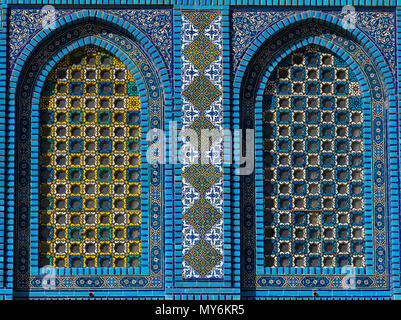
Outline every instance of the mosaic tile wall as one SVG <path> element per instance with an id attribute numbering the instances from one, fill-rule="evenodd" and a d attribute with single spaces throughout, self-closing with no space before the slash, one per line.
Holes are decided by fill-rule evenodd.
<path id="1" fill-rule="evenodd" d="M 286 0 L 279 6 L 269 1 L 219 0 L 134 0 L 131 6 L 122 1 L 89 1 L 91 10 L 66 0 L 45 2 L 55 6 L 55 25 L 42 24 L 44 2 L 6 0 L 1 3 L 0 28 L 0 134 L 0 299 L 354 299 L 400 299 L 400 133 L 398 99 L 398 47 L 401 16 L 394 0 L 380 3 L 356 0 L 356 28 L 349 30 L 342 25 L 346 15 L 337 1 L 327 0 L 324 7 L 317 3 Z M 244 129 L 254 129 L 254 172 L 240 176 L 240 152 L 236 148 L 228 157 L 223 151 L 248 144 Z M 193 130 L 200 141 L 202 129 L 212 131 L 211 148 L 203 154 L 199 144 L 170 130 L 175 125 L 178 130 Z M 166 159 L 166 163 L 148 162 L 148 150 Z M 355 287 L 344 286 L 351 265 Z M 223 140 L 217 132 L 230 128 L 231 139 Z M 161 148 L 151 148 L 159 142 L 164 142 Z"/>

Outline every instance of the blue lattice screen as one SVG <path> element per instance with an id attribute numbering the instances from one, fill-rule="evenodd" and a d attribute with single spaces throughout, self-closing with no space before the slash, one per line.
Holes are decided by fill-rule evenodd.
<path id="1" fill-rule="evenodd" d="M 363 138 L 362 123 L 363 119 L 361 89 L 353 73 L 341 58 L 316 46 L 309 46 L 294 52 L 286 58 L 276 67 L 267 84 L 264 101 L 264 173 L 265 263 L 266 267 L 340 267 L 348 265 L 364 267 L 364 242 L 363 211 L 364 207 Z"/>

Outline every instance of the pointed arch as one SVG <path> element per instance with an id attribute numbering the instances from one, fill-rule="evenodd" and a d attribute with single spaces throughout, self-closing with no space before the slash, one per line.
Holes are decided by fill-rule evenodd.
<path id="1" fill-rule="evenodd" d="M 314 268 L 297 269 L 293 273 L 287 268 L 278 268 L 270 271 L 265 269 L 263 259 L 263 181 L 261 177 L 263 172 L 262 145 L 263 133 L 261 129 L 263 100 L 263 93 L 270 75 L 278 64 L 293 51 L 311 44 L 317 45 L 341 56 L 356 76 L 361 86 L 365 117 L 369 122 L 364 125 L 364 137 L 370 136 L 366 158 L 369 165 L 366 169 L 368 184 L 382 174 L 375 165 L 383 166 L 385 159 L 379 160 L 377 153 L 384 152 L 383 143 L 378 150 L 374 140 L 373 130 L 377 130 L 385 137 L 384 120 L 386 116 L 386 108 L 395 106 L 394 88 L 390 71 L 383 58 L 374 48 L 369 39 L 358 30 L 351 32 L 342 29 L 340 20 L 326 14 L 310 11 L 290 17 L 268 28 L 248 48 L 235 75 L 233 93 L 233 123 L 243 129 L 248 128 L 255 129 L 256 174 L 241 178 L 241 185 L 248 189 L 246 201 L 242 196 L 241 204 L 242 246 L 242 284 L 245 294 L 253 294 L 252 291 L 273 288 L 292 288 L 290 274 L 311 274 L 311 279 L 302 278 L 301 288 L 307 288 L 307 283 L 312 279 L 322 279 L 322 287 L 333 290 L 330 274 L 341 274 L 340 269 L 329 272 Z M 372 213 L 366 220 L 372 225 L 365 238 L 372 244 L 377 220 L 376 210 L 381 204 L 386 205 L 385 201 L 375 201 L 373 186 L 371 191 L 367 190 L 366 202 L 372 209 Z M 380 273 L 383 269 L 373 257 L 381 246 L 375 242 L 375 248 L 368 248 L 367 253 L 370 259 L 365 269 L 358 272 L 361 276 L 365 275 L 368 287 L 374 282 L 368 275 Z M 379 128 L 374 123 L 373 119 L 381 118 Z M 243 191 L 239 188 L 233 191 L 240 196 Z M 258 191 L 250 197 L 249 188 Z M 388 208 L 387 215 L 391 217 L 395 213 Z M 388 252 L 384 259 L 390 259 Z M 372 123 L 372 130 L 368 127 Z M 237 111 L 240 116 L 236 117 Z"/>
<path id="2" fill-rule="evenodd" d="M 163 217 L 162 194 L 156 201 L 150 200 L 149 194 L 160 189 L 163 179 L 161 165 L 151 165 L 146 162 L 147 134 L 151 129 L 164 129 L 163 110 L 171 104 L 171 84 L 162 60 L 157 51 L 141 33 L 132 29 L 133 27 L 113 16 L 96 10 L 84 10 L 67 18 L 63 18 L 58 21 L 56 30 L 51 33 L 44 31 L 35 36 L 36 47 L 28 45 L 19 58 L 13 71 L 10 89 L 11 97 L 10 102 L 16 109 L 16 118 L 18 126 L 16 144 L 17 157 L 16 164 L 16 180 L 21 183 L 21 173 L 25 174 L 25 179 L 15 196 L 17 197 L 16 214 L 17 227 L 15 231 L 17 236 L 15 272 L 21 274 L 20 281 L 16 283 L 16 288 L 32 287 L 40 291 L 42 278 L 36 261 L 29 265 L 30 258 L 38 254 L 37 246 L 30 247 L 29 238 L 36 239 L 38 234 L 37 223 L 37 206 L 38 196 L 36 183 L 38 166 L 38 115 L 40 96 L 46 77 L 54 66 L 64 57 L 78 48 L 93 45 L 104 49 L 118 58 L 132 74 L 138 88 L 141 104 L 141 152 L 143 161 L 141 165 L 142 202 L 142 210 L 148 212 L 143 216 L 141 238 L 145 240 L 142 249 L 145 254 L 141 268 L 124 268 L 111 273 L 120 275 L 117 285 L 122 288 L 145 288 L 151 284 L 145 276 L 152 275 L 158 279 L 157 284 L 163 286 L 162 243 Z M 82 269 L 59 269 L 59 276 L 73 281 L 75 287 L 108 286 L 103 280 L 95 284 L 92 280 L 96 274 L 110 273 L 109 269 L 96 268 L 89 272 Z M 30 186 L 34 187 L 30 202 L 20 201 L 30 194 Z M 21 167 L 21 152 L 30 155 Z M 64 35 L 68 39 L 60 48 L 57 42 Z M 28 238 L 21 236 L 21 232 L 25 233 L 32 231 Z M 126 28 L 125 32 L 115 30 L 122 27 Z M 126 35 L 128 30 L 132 30 L 130 36 Z M 104 25 L 98 22 L 107 21 Z M 71 24 L 71 28 L 63 27 Z M 21 147 L 21 143 L 25 143 L 25 147 Z M 20 239 L 28 239 L 25 243 Z"/>

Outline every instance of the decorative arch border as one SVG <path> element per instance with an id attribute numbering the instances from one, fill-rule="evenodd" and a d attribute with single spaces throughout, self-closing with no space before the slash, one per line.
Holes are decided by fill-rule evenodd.
<path id="1" fill-rule="evenodd" d="M 9 91 L 10 95 L 9 106 L 10 113 L 8 119 L 13 133 L 16 128 L 16 110 L 15 99 L 21 73 L 33 52 L 42 44 L 56 35 L 68 25 L 79 26 L 86 23 L 97 22 L 104 23 L 103 26 L 123 36 L 139 49 L 152 67 L 154 75 L 160 84 L 159 91 L 161 101 L 164 111 L 159 121 L 163 127 L 171 114 L 172 104 L 171 86 L 167 70 L 161 57 L 146 36 L 124 20 L 99 10 L 83 10 L 59 19 L 56 23 L 56 28 L 51 31 L 47 30 L 40 31 L 21 52 L 12 71 Z M 32 103 L 37 105 L 40 97 L 41 87 L 53 65 L 71 51 L 88 44 L 93 44 L 104 48 L 117 56 L 132 72 L 140 92 L 141 108 L 141 123 L 145 118 L 151 128 L 150 118 L 148 121 L 148 105 L 146 89 L 145 80 L 127 55 L 118 46 L 94 36 L 90 36 L 85 39 L 80 39 L 59 51 L 43 69 L 32 96 Z M 165 266 L 161 264 L 157 272 L 159 276 L 144 284 L 141 277 L 138 281 L 131 277 L 125 277 L 124 282 L 120 281 L 120 289 L 128 288 L 145 289 L 150 286 L 155 289 L 163 287 L 164 279 L 159 277 L 164 274 Z M 12 232 L 15 233 L 14 226 L 16 222 L 14 218 L 15 210 L 14 192 L 10 190 L 7 195 L 8 202 L 7 213 L 9 221 L 13 221 Z M 163 228 L 172 223 L 172 209 L 171 200 L 166 197 L 163 218 L 163 224 L 158 227 Z M 166 165 L 158 168 L 161 179 L 168 179 L 167 173 L 172 170 L 170 165 Z M 144 274 L 149 273 L 150 265 L 143 265 L 142 270 L 133 272 L 133 276 L 138 273 Z M 141 145 L 143 160 L 145 153 L 144 148 L 148 145 L 143 139 L 146 135 L 145 130 L 142 134 Z M 15 136 L 10 137 L 10 149 L 15 149 Z M 81 289 L 91 289 L 96 288 L 96 284 L 91 286 L 85 282 Z M 105 270 L 97 268 L 95 274 L 104 276 Z M 142 208 L 147 207 L 150 213 L 149 201 L 142 201 Z M 124 275 L 116 268 L 114 273 L 109 275 Z M 32 265 L 33 274 L 38 273 L 37 266 Z M 141 181 L 149 185 L 150 178 L 146 174 L 146 180 Z M 9 163 L 9 170 L 15 171 L 13 163 Z M 149 214 L 149 222 L 146 226 L 142 223 L 143 230 L 149 226 L 151 219 Z M 88 274 L 87 270 L 78 272 L 77 274 Z M 60 274 L 70 274 L 70 271 L 61 271 Z M 134 291 L 128 295 L 136 296 L 138 292 Z M 165 255 L 169 251 L 165 245 Z M 156 248 L 148 248 L 149 253 Z M 10 259 L 14 258 L 12 253 Z M 41 291 L 36 294 L 41 295 Z M 15 185 L 14 181 L 10 182 Z"/>
<path id="2" fill-rule="evenodd" d="M 391 72 L 379 50 L 375 45 L 363 32 L 356 28 L 351 30 L 345 29 L 342 25 L 342 20 L 336 17 L 321 11 L 308 10 L 308 11 L 300 13 L 287 17 L 282 20 L 275 23 L 269 27 L 251 42 L 244 54 L 238 66 L 233 83 L 234 93 L 238 94 L 241 87 L 243 77 L 247 68 L 253 57 L 262 46 L 272 37 L 292 27 L 310 22 L 314 22 L 321 25 L 331 27 L 340 32 L 345 36 L 351 37 L 357 40 L 373 60 L 377 69 L 381 71 L 381 77 L 387 88 L 389 94 L 395 94 L 395 92 L 391 93 L 391 90 L 396 90 L 392 82 L 392 76 Z"/>
<path id="3" fill-rule="evenodd" d="M 170 86 L 168 82 L 168 72 L 166 67 L 160 54 L 147 36 L 130 23 L 129 22 L 110 13 L 96 9 L 85 9 L 62 17 L 54 22 L 54 27 L 43 29 L 36 34 L 25 47 L 19 56 L 15 63 L 14 69 L 11 73 L 12 80 L 17 80 L 20 72 L 25 64 L 26 61 L 31 54 L 40 43 L 51 37 L 67 26 L 80 24 L 86 22 L 97 22 L 102 23 L 116 29 L 141 44 L 145 51 L 154 62 L 159 73 L 159 77 L 164 84 L 165 94 L 171 93 Z"/>
<path id="4" fill-rule="evenodd" d="M 288 55 L 299 49 L 309 45 L 314 44 L 331 52 L 340 56 L 348 65 L 358 79 L 361 89 L 362 94 L 364 123 L 363 128 L 364 141 L 370 141 L 372 136 L 372 119 L 370 90 L 367 82 L 358 65 L 348 53 L 332 42 L 321 38 L 317 36 L 313 36 L 306 39 L 301 40 L 282 51 L 271 60 L 265 73 L 260 82 L 260 86 L 257 92 L 255 101 L 255 154 L 263 154 L 262 140 L 263 136 L 262 118 L 256 115 L 261 115 L 263 110 L 263 96 L 269 77 L 277 65 Z M 365 181 L 365 222 L 365 242 L 370 243 L 373 239 L 373 226 L 372 189 L 371 185 L 372 181 L 372 151 L 371 144 L 365 143 L 364 163 Z M 263 266 L 264 256 L 264 251 L 263 234 L 260 232 L 256 232 L 256 269 L 258 274 L 316 274 L 320 275 L 325 273 L 325 269 L 319 268 L 267 268 Z M 257 194 L 263 194 L 263 178 L 259 175 L 255 180 L 255 209 L 256 225 L 263 225 L 263 198 L 257 197 Z M 362 268 L 355 268 L 355 274 L 373 274 L 374 270 L 373 261 L 373 248 L 366 245 L 366 267 Z M 255 172 L 263 172 L 263 164 L 260 158 L 255 160 Z M 341 268 L 336 267 L 327 269 L 335 274 L 341 274 Z"/>
<path id="5" fill-rule="evenodd" d="M 235 128 L 240 126 L 240 94 L 248 67 L 253 58 L 266 43 L 276 35 L 285 33 L 285 31 L 295 26 L 314 22 L 322 27 L 327 26 L 332 28 L 346 37 L 353 37 L 362 48 L 366 51 L 374 66 L 379 71 L 384 87 L 385 96 L 387 103 L 386 118 L 388 129 L 385 133 L 387 140 L 386 149 L 389 153 L 388 158 L 386 162 L 388 166 L 387 170 L 390 177 L 388 180 L 387 190 L 388 194 L 387 198 L 395 202 L 388 206 L 390 235 L 388 236 L 389 242 L 389 248 L 388 261 L 386 264 L 390 281 L 388 289 L 383 295 L 388 296 L 396 293 L 393 290 L 399 286 L 399 276 L 397 276 L 397 267 L 399 264 L 399 253 L 400 249 L 399 232 L 398 202 L 400 198 L 400 194 L 398 188 L 398 175 L 397 154 L 398 150 L 397 145 L 398 126 L 397 117 L 397 104 L 395 88 L 392 75 L 389 68 L 380 52 L 364 33 L 357 29 L 349 31 L 344 29 L 341 25 L 341 20 L 328 14 L 311 10 L 306 12 L 297 14 L 286 18 L 269 27 L 252 41 L 234 72 L 233 89 L 233 109 L 232 124 Z M 261 290 L 249 289 L 244 288 L 244 297 L 265 297 L 273 295 Z M 233 197 L 240 197 L 241 192 L 239 183 L 233 183 Z M 233 168 L 238 169 L 239 158 L 235 155 Z M 283 279 L 277 278 L 277 282 L 271 288 L 275 287 L 280 288 Z M 241 211 L 240 207 L 234 207 L 236 215 L 240 215 Z M 240 235 L 236 235 L 234 240 L 240 244 Z M 267 281 L 274 281 L 272 277 L 265 277 Z M 239 138 L 235 138 L 235 143 L 239 143 Z M 259 224 L 255 228 L 260 228 Z M 308 294 L 307 292 L 300 295 Z"/>

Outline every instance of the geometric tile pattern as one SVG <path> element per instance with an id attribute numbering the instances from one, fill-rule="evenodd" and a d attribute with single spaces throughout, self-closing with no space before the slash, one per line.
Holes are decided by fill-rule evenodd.
<path id="1" fill-rule="evenodd" d="M 364 235 L 364 184 L 363 161 L 363 121 L 362 100 L 360 87 L 355 76 L 340 57 L 324 51 L 315 46 L 308 46 L 291 54 L 277 66 L 268 81 L 264 97 L 264 173 L 265 267 L 341 267 L 347 265 L 363 267 Z"/>
<path id="2" fill-rule="evenodd" d="M 197 241 L 195 245 L 190 249 L 184 259 L 196 270 L 200 277 L 205 278 L 211 271 L 215 266 L 221 259 L 220 253 L 215 249 L 213 247 L 208 241 L 202 239 Z"/>
<path id="3" fill-rule="evenodd" d="M 48 76 L 43 89 L 40 102 L 40 198 L 39 262 L 40 266 L 51 265 L 58 268 L 139 267 L 141 250 L 140 233 L 141 212 L 140 165 L 140 103 L 138 89 L 129 71 L 119 59 L 96 46 L 87 46 L 70 53 L 56 65 Z"/>
<path id="4" fill-rule="evenodd" d="M 203 32 L 207 31 L 211 24 L 216 20 L 218 20 L 219 16 L 219 12 L 203 11 L 186 11 L 185 14 L 186 19 L 192 23 L 199 31 Z"/>
<path id="5" fill-rule="evenodd" d="M 207 37 L 202 34 L 200 34 L 191 44 L 186 47 L 183 53 L 195 66 L 199 71 L 204 71 L 206 67 L 210 65 L 220 54 L 219 48 L 210 41 Z"/>
<path id="6" fill-rule="evenodd" d="M 194 80 L 182 93 L 198 110 L 203 111 L 207 110 L 219 97 L 221 93 L 218 89 L 208 78 L 201 74 L 201 75 Z M 203 67 L 203 63 L 209 62 L 205 59 L 203 55 L 201 61 L 199 65 Z"/>
<path id="7" fill-rule="evenodd" d="M 221 141 L 214 142 L 210 149 L 215 151 L 210 155 L 200 154 L 200 143 L 204 130 L 218 129 L 219 124 L 215 120 L 216 116 L 221 119 L 222 113 L 222 75 L 221 71 L 222 57 L 221 16 L 218 12 L 205 12 L 199 11 L 183 11 L 181 39 L 182 45 L 181 59 L 182 63 L 182 119 L 183 127 L 193 130 L 197 136 L 197 142 L 186 145 L 193 151 L 193 155 L 187 159 L 182 159 L 183 165 L 182 169 L 183 185 L 182 199 L 183 205 L 183 278 L 221 278 L 223 274 L 223 241 L 215 239 L 221 239 L 223 234 L 222 221 L 222 206 L 215 203 L 214 199 L 223 197 L 221 183 Z M 189 118 L 183 116 L 190 113 L 196 116 Z"/>
<path id="8" fill-rule="evenodd" d="M 205 165 L 201 164 L 202 165 L 192 165 L 187 168 L 183 174 L 184 178 L 196 189 L 196 191 L 203 195 L 220 179 L 221 175 L 215 166 L 209 164 Z"/>
<path id="9" fill-rule="evenodd" d="M 221 214 L 209 203 L 203 198 L 195 203 L 195 205 L 184 214 L 184 218 L 190 225 L 194 227 L 199 234 L 203 236 L 206 232 L 212 228 L 221 218 Z"/>

